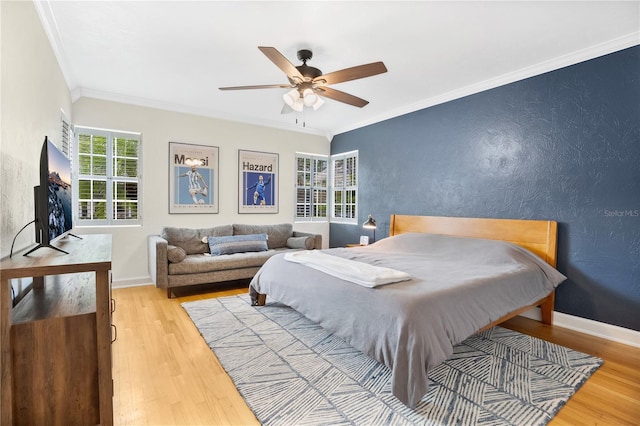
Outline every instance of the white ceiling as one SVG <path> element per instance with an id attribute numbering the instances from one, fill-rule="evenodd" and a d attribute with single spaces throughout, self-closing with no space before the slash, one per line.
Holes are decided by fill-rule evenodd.
<path id="1" fill-rule="evenodd" d="M 331 136 L 368 124 L 639 44 L 640 40 L 640 1 L 581 1 L 559 2 L 497 1 L 411 1 L 346 2 L 342 1 L 225 1 L 154 1 L 94 2 L 43 1 L 35 3 L 74 99 L 87 96 L 307 132 Z M 362 109 L 329 100 L 317 111 L 281 115 L 283 89 L 220 91 L 217 87 L 228 86 L 288 83 L 286 77 L 256 46 L 274 46 L 295 65 L 300 65 L 295 53 L 304 47 L 313 51 L 313 59 L 307 64 L 328 72 L 380 60 L 389 68 L 385 74 L 331 86 L 367 100 L 371 103 Z"/>

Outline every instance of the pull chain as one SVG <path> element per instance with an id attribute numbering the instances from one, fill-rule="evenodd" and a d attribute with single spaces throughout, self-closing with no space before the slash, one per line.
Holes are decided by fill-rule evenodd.
<path id="1" fill-rule="evenodd" d="M 302 127 L 306 127 L 306 113 L 303 109 L 302 114 Z M 296 125 L 299 124 L 298 115 L 298 113 L 296 113 L 295 119 L 295 123 Z"/>

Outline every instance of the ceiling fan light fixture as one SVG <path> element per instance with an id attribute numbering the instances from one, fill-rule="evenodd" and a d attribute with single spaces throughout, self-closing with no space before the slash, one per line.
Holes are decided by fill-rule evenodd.
<path id="1" fill-rule="evenodd" d="M 317 100 L 316 101 L 312 106 L 314 110 L 318 110 L 325 102 L 321 97 L 316 95 Z"/>
<path id="2" fill-rule="evenodd" d="M 295 110 L 294 105 L 299 99 L 300 101 L 300 95 L 297 89 L 295 88 L 290 91 L 284 94 L 283 97 L 284 102 L 289 106 Z"/>
<path id="3" fill-rule="evenodd" d="M 298 88 L 294 88 L 283 95 L 283 99 L 286 105 L 290 107 L 293 111 L 302 112 L 305 106 L 313 107 L 316 111 L 324 102 L 311 88 L 304 89 L 301 94 Z"/>
<path id="4" fill-rule="evenodd" d="M 304 108 L 304 102 L 302 98 L 298 97 L 291 107 L 292 107 L 293 110 L 297 112 L 302 112 Z"/>
<path id="5" fill-rule="evenodd" d="M 313 90 L 309 88 L 305 88 L 302 94 L 305 106 L 313 106 L 316 104 L 318 97 L 313 91 Z"/>

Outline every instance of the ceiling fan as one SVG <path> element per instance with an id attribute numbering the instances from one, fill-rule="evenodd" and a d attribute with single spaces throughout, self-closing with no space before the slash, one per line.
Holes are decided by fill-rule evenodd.
<path id="1" fill-rule="evenodd" d="M 298 50 L 297 55 L 298 59 L 302 61 L 302 65 L 295 66 L 274 47 L 258 47 L 271 61 L 287 75 L 290 84 L 278 84 L 228 87 L 220 87 L 219 90 L 238 90 L 276 88 L 291 88 L 292 90 L 283 95 L 285 105 L 282 112 L 302 111 L 305 106 L 313 107 L 316 111 L 324 102 L 321 97 L 328 98 L 361 108 L 367 105 L 368 101 L 344 92 L 328 87 L 328 85 L 364 78 L 387 72 L 384 62 L 376 62 L 348 68 L 326 74 L 324 74 L 318 69 L 307 65 L 307 61 L 312 58 L 312 51 L 306 49 Z"/>

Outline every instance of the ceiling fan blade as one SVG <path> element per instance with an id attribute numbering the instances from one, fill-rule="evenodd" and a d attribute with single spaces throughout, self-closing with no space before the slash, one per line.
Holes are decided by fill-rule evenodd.
<path id="1" fill-rule="evenodd" d="M 279 88 L 291 88 L 295 86 L 284 84 L 272 84 L 270 85 L 262 85 L 242 86 L 224 87 L 220 87 L 219 90 L 239 90 L 256 89 Z"/>
<path id="2" fill-rule="evenodd" d="M 279 68 L 291 79 L 296 78 L 303 82 L 304 77 L 292 63 L 274 47 L 269 47 L 259 46 L 258 48 Z"/>
<path id="3" fill-rule="evenodd" d="M 334 84 L 372 76 L 387 72 L 387 69 L 383 62 L 374 62 L 337 71 L 322 75 L 313 79 L 313 83 L 320 83 L 325 82 L 322 84 Z"/>
<path id="4" fill-rule="evenodd" d="M 315 92 L 322 96 L 341 102 L 354 106 L 361 108 L 367 105 L 369 102 L 365 100 L 341 91 L 336 90 L 325 86 L 321 86 L 314 89 Z"/>

